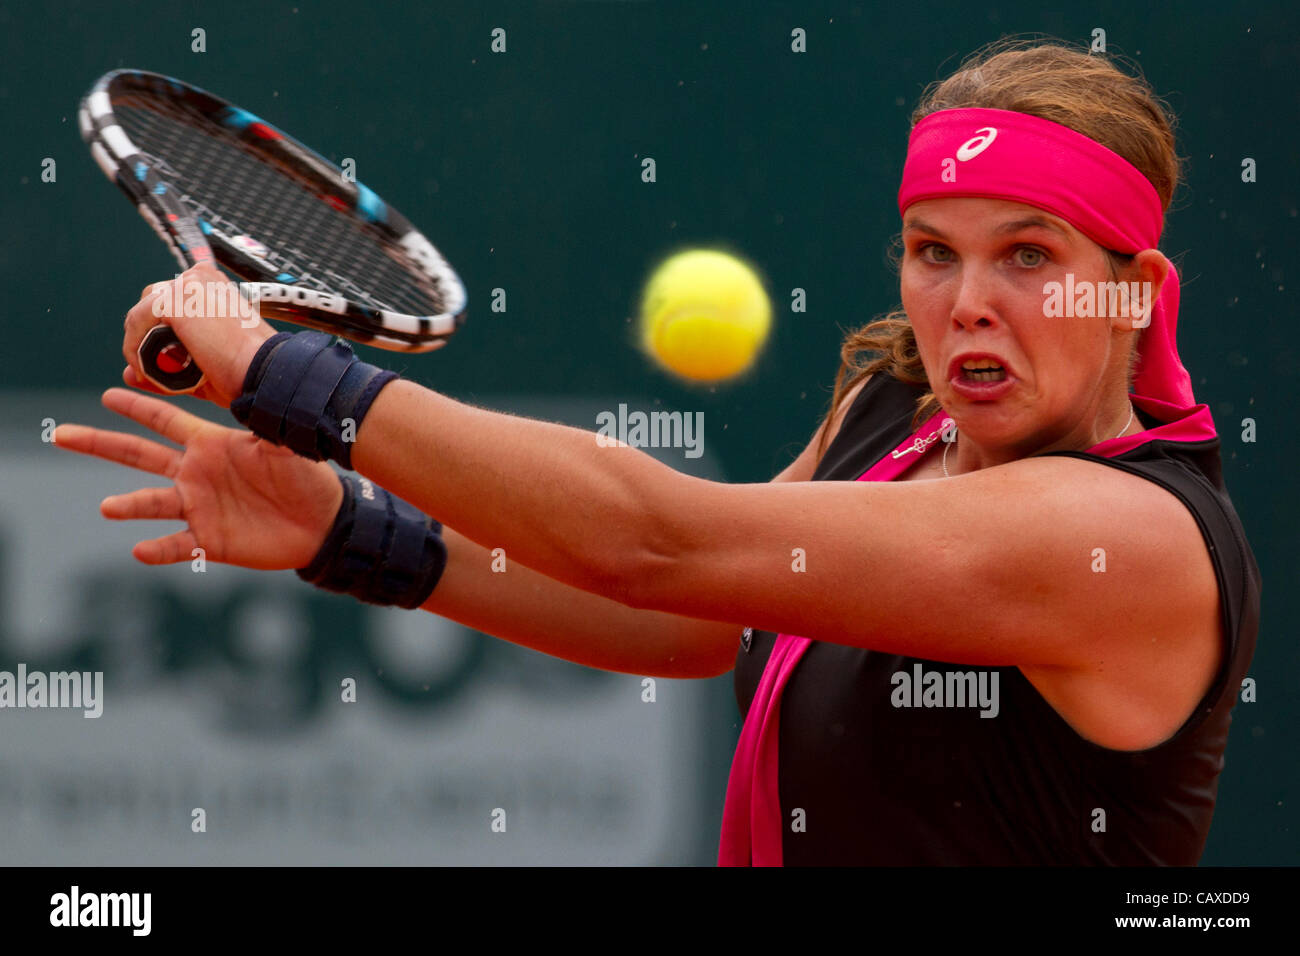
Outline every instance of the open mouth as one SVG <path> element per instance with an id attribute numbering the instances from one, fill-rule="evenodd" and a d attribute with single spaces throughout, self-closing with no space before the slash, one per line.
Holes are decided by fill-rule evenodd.
<path id="1" fill-rule="evenodd" d="M 1004 380 L 1007 373 L 1003 367 L 991 361 L 975 361 L 966 363 L 961 366 L 961 376 L 964 380 L 972 382 L 994 382 Z"/>

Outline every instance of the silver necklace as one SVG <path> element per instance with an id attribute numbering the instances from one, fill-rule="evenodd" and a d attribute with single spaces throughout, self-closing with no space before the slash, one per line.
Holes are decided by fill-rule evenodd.
<path id="1" fill-rule="evenodd" d="M 942 463 L 943 473 L 945 478 L 951 477 L 947 468 L 946 462 L 949 449 L 957 442 L 955 437 L 953 442 L 945 443 L 945 450 L 943 456 Z M 1125 425 L 1115 437 L 1116 438 L 1120 437 L 1130 426 L 1133 422 L 1135 409 L 1130 401 L 1130 415 Z M 940 433 L 936 432 L 936 436 Z"/>

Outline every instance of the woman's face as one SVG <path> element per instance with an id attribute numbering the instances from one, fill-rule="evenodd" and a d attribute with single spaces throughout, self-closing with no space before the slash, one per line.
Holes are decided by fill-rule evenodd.
<path id="1" fill-rule="evenodd" d="M 901 295 L 932 390 L 963 433 L 979 444 L 1026 453 L 1063 442 L 1088 441 L 1103 401 L 1112 349 L 1112 319 L 1091 317 L 1047 317 L 1045 283 L 1065 283 L 1070 272 L 1077 288 L 1082 281 L 1104 283 L 1112 280 L 1105 251 L 1065 221 L 1040 209 L 1011 201 L 981 198 L 951 198 L 915 202 L 904 215 Z M 1002 367 L 1003 372 L 972 372 L 969 367 L 982 356 Z"/>

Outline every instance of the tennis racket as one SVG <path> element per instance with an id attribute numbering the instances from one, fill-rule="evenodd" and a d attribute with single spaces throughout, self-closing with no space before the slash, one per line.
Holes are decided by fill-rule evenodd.
<path id="1" fill-rule="evenodd" d="M 431 241 L 363 184 L 349 180 L 342 169 L 254 115 L 196 87 L 157 73 L 120 69 L 99 78 L 78 109 L 80 132 L 98 166 L 123 192 L 172 251 L 183 270 L 204 261 L 215 262 L 241 280 L 241 292 L 255 303 L 263 318 L 283 320 L 389 350 L 423 352 L 441 347 L 464 320 L 467 297 L 463 283 Z M 160 324 L 146 335 L 138 354 L 149 381 L 172 394 L 194 391 L 203 375 L 169 327 Z"/>

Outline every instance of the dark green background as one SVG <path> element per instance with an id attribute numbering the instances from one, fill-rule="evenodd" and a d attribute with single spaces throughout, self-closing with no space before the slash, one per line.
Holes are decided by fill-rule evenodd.
<path id="1" fill-rule="evenodd" d="M 1181 353 L 1224 438 L 1225 475 L 1264 574 L 1264 616 L 1254 667 L 1261 700 L 1238 708 L 1206 865 L 1297 862 L 1297 691 L 1293 397 L 1300 369 L 1295 338 L 1298 18 L 1289 5 L 1185 3 L 1157 15 L 1140 3 L 1070 5 L 1068 10 L 973 4 L 808 5 L 593 2 L 373 4 L 305 1 L 261 4 L 22 4 L 0 9 L 0 97 L 4 123 L 0 247 L 5 352 L 0 389 L 103 388 L 119 379 L 120 318 L 144 284 L 172 274 L 171 259 L 89 160 L 74 127 L 77 100 L 99 74 L 124 65 L 174 74 L 259 113 L 336 160 L 353 156 L 359 177 L 423 228 L 464 276 L 470 293 L 470 321 L 443 353 L 407 359 L 367 354 L 457 398 L 507 394 L 657 397 L 670 407 L 705 411 L 709 447 L 735 482 L 765 480 L 791 460 L 824 412 L 843 331 L 893 306 L 898 294 L 884 251 L 898 224 L 895 197 L 912 106 L 922 88 L 983 43 L 1008 33 L 1041 32 L 1080 42 L 1102 26 L 1111 48 L 1135 58 L 1181 119 L 1179 150 L 1190 162 L 1162 243 L 1184 274 Z M 683 245 L 731 247 L 762 268 L 777 309 L 773 338 L 752 374 L 728 386 L 688 389 L 649 367 L 636 350 L 632 320 L 639 286 L 655 261 Z M 735 731 L 734 704 L 719 681 L 715 779 L 720 790 Z M 485 305 L 496 286 L 508 293 L 508 313 L 494 315 Z M 1258 162 L 1258 182 L 1242 184 L 1239 164 L 1248 155 Z M 489 53 L 490 30 L 507 29 L 508 53 Z M 657 160 L 658 182 L 640 182 L 641 156 Z M 788 311 L 793 287 L 807 289 L 808 312 Z M 808 53 L 790 53 L 790 30 L 808 32 Z M 190 53 L 190 30 L 207 30 L 207 53 Z M 1245 415 L 1259 423 L 1256 444 L 1239 440 Z M 44 157 L 57 159 L 57 183 L 39 181 Z M 704 832 L 699 857 L 708 860 L 717 834 Z"/>

